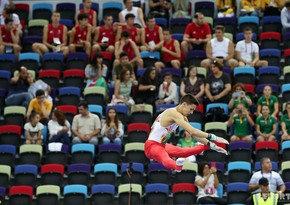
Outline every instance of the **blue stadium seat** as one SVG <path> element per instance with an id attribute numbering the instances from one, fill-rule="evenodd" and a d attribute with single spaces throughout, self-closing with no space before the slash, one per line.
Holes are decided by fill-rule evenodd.
<path id="1" fill-rule="evenodd" d="M 195 122 L 189 122 L 189 124 L 193 127 L 197 129 L 202 130 L 202 126 L 201 123 Z M 180 125 L 179 128 L 179 132 L 182 132 L 184 130 Z"/>
<path id="2" fill-rule="evenodd" d="M 75 21 L 76 9 L 76 4 L 71 2 L 68 2 L 64 3 L 57 3 L 56 6 L 56 10 L 60 12 L 61 16 L 61 19 L 69 19 Z"/>
<path id="3" fill-rule="evenodd" d="M 115 187 L 114 185 L 106 184 L 96 184 L 98 185 L 93 185 L 91 189 L 91 200 L 93 204 L 97 204 L 101 201 L 104 204 L 113 204 L 114 202 L 115 191 Z"/>
<path id="4" fill-rule="evenodd" d="M 255 16 L 241 16 L 243 17 L 239 17 L 238 21 L 239 31 L 242 32 L 243 32 L 244 28 L 247 27 L 251 27 L 253 32 L 254 33 L 258 34 L 259 32 L 259 18 Z"/>
<path id="5" fill-rule="evenodd" d="M 12 72 L 14 72 L 16 69 L 15 62 L 16 64 L 16 56 L 13 54 L 0 54 L 0 66 L 1 70 L 6 70 Z"/>
<path id="6" fill-rule="evenodd" d="M 78 105 L 80 100 L 81 92 L 80 88 L 76 87 L 63 87 L 59 89 L 59 104 L 62 105 L 72 105 L 76 106 Z"/>
<path id="7" fill-rule="evenodd" d="M 199 2 L 195 2 L 195 13 L 197 12 L 201 12 L 204 16 L 214 18 L 215 6 L 215 4 L 213 2 L 209 1 L 201 1 Z"/>
<path id="8" fill-rule="evenodd" d="M 32 15 L 33 19 L 44 19 L 50 21 L 51 19 L 51 17 L 53 9 L 53 5 L 50 3 L 35 3 L 34 5 L 33 3 L 32 11 Z"/>
<path id="9" fill-rule="evenodd" d="M 36 72 L 38 72 L 40 64 L 40 55 L 36 53 L 20 53 L 19 58 L 19 62 L 20 66 L 25 66 L 27 68 Z"/>
<path id="10" fill-rule="evenodd" d="M 157 25 L 162 27 L 163 29 L 168 27 L 168 23 L 166 18 L 155 18 L 156 23 Z"/>
<path id="11" fill-rule="evenodd" d="M 36 182 L 36 180 L 38 173 L 38 167 L 35 165 L 31 165 L 25 164 L 27 165 L 17 165 L 14 170 L 14 185 L 20 185 L 35 186 Z"/>
<path id="12" fill-rule="evenodd" d="M 118 170 L 117 164 L 111 163 L 99 163 L 94 165 L 94 184 L 108 184 L 115 185 L 117 178 L 118 172 L 117 168 Z"/>
<path id="13" fill-rule="evenodd" d="M 109 15 L 113 16 L 113 18 L 115 21 L 119 21 L 118 16 L 119 12 L 123 10 L 123 4 L 119 2 L 104 2 L 103 5 L 103 17 Z"/>
<path id="14" fill-rule="evenodd" d="M 238 67 L 234 68 L 233 74 L 234 76 L 234 80 L 235 84 L 238 83 L 248 84 L 255 85 L 255 68 L 246 66 L 244 67 Z"/>
<path id="15" fill-rule="evenodd" d="M 260 59 L 263 60 L 267 60 L 269 65 L 272 66 L 276 66 L 280 67 L 281 53 L 282 52 L 278 49 L 262 49 L 264 50 L 260 50 Z"/>
<path id="16" fill-rule="evenodd" d="M 85 204 L 88 196 L 88 190 L 87 186 L 83 185 L 67 185 L 65 186 L 64 187 L 64 192 L 63 190 L 64 200 L 64 204 L 76 205 L 77 204 Z"/>
<path id="17" fill-rule="evenodd" d="M 110 143 L 112 144 L 103 144 L 99 145 L 99 162 L 105 162 L 118 164 L 120 161 L 121 149 L 121 145 Z"/>
<path id="18" fill-rule="evenodd" d="M 93 144 L 85 144 L 81 143 L 83 144 L 73 144 L 72 147 L 72 156 L 71 163 L 79 163 L 92 164 L 94 159 L 95 153 L 95 148 Z"/>
<path id="19" fill-rule="evenodd" d="M 234 162 L 230 162 L 228 165 L 228 181 L 229 183 L 238 182 L 245 182 L 245 183 L 249 182 L 251 174 L 251 163 L 249 162 L 236 161 Z"/>
<path id="20" fill-rule="evenodd" d="M 85 185 L 89 184 L 90 174 L 90 170 L 91 166 L 88 164 L 84 164 L 81 163 L 77 164 L 71 164 L 68 166 L 67 173 L 68 177 L 67 180 L 69 185 L 76 184 L 80 184 Z"/>
<path id="21" fill-rule="evenodd" d="M 97 114 L 101 120 L 103 116 L 103 110 L 102 106 L 98 105 L 90 104 L 88 106 L 89 113 L 90 112 L 94 114 Z"/>
<path id="22" fill-rule="evenodd" d="M 269 66 L 265 67 L 260 67 L 258 71 L 258 84 L 279 84 L 280 72 L 280 68 L 275 66 Z"/>
<path id="23" fill-rule="evenodd" d="M 2 88 L 8 90 L 9 86 L 10 88 L 10 84 L 11 72 L 10 71 L 2 70 L 0 70 L 0 88 Z"/>
<path id="24" fill-rule="evenodd" d="M 223 18 L 216 18 L 215 21 L 216 25 L 223 25 L 225 28 L 225 32 L 228 33 L 232 33 L 234 36 L 236 32 L 236 27 L 237 21 L 236 17 L 225 17 Z"/>
<path id="25" fill-rule="evenodd" d="M 2 145 L 1 143 L 0 148 L 0 164 L 5 165 L 7 165 L 13 167 L 15 162 L 16 148 L 15 146 L 11 145 Z"/>
<path id="26" fill-rule="evenodd" d="M 147 184 L 145 188 L 146 200 L 147 204 L 168 204 L 169 186 L 168 184 L 155 183 L 153 184 Z"/>
<path id="27" fill-rule="evenodd" d="M 131 183 L 142 184 L 146 184 L 146 182 L 144 176 L 144 164 L 142 163 L 122 163 L 121 166 L 121 173 L 120 171 L 121 177 L 121 183 L 123 184 L 130 183 L 131 180 Z M 128 173 L 131 175 L 129 179 Z"/>
<path id="28" fill-rule="evenodd" d="M 228 183 L 227 189 L 228 199 L 228 204 L 237 204 L 246 202 L 247 198 L 249 197 L 248 184 L 249 183 L 245 183 L 238 182 L 234 183 Z"/>
<path id="29" fill-rule="evenodd" d="M 68 30 L 71 30 L 74 26 L 73 20 L 69 19 L 60 19 L 60 24 L 62 24 L 66 26 Z"/>
<path id="30" fill-rule="evenodd" d="M 226 115 L 227 115 L 229 114 L 228 109 L 228 105 L 224 103 L 211 103 L 207 105 L 206 108 L 206 112 L 207 112 L 212 108 L 219 107 L 223 108 Z"/>
<path id="31" fill-rule="evenodd" d="M 42 43 L 42 36 L 24 36 L 22 40 L 22 51 L 21 51 L 22 53 L 29 52 L 33 52 L 32 48 L 32 44 L 36 42 L 38 43 Z"/>
<path id="32" fill-rule="evenodd" d="M 287 84 L 283 84 L 281 87 L 282 97 L 284 102 L 286 102 L 290 100 L 290 84 L 289 83 Z"/>
<path id="33" fill-rule="evenodd" d="M 273 31 L 274 32 L 279 32 L 280 34 L 282 26 L 281 23 L 281 17 L 279 16 L 263 16 L 261 21 L 262 27 L 262 31 L 265 32 L 269 32 Z"/>
<path id="34" fill-rule="evenodd" d="M 278 172 L 279 172 L 278 163 L 274 161 L 271 161 L 272 166 L 272 170 Z M 261 166 L 260 162 L 255 162 L 254 167 L 254 171 L 256 172 L 261 170 Z"/>
<path id="35" fill-rule="evenodd" d="M 191 19 L 185 18 L 172 18 L 170 21 L 170 27 L 173 34 L 178 33 L 182 33 L 182 34 L 184 33 L 186 28 L 189 23 L 191 23 Z"/>

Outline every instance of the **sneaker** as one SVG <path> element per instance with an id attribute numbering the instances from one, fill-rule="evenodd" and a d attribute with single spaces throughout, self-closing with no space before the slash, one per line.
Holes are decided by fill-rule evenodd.
<path id="1" fill-rule="evenodd" d="M 183 166 L 185 159 L 186 158 L 178 158 L 176 161 L 176 165 L 179 166 Z M 177 172 L 181 172 L 181 170 L 176 170 Z"/>

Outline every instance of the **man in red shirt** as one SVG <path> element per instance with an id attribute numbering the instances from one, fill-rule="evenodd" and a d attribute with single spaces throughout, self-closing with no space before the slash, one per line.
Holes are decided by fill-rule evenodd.
<path id="1" fill-rule="evenodd" d="M 0 53 L 10 53 L 14 52 L 17 58 L 21 50 L 21 48 L 19 45 L 19 35 L 18 30 L 17 28 L 13 26 L 13 19 L 9 18 L 6 18 L 5 21 L 5 25 L 1 26 L 0 29 Z"/>
<path id="2" fill-rule="evenodd" d="M 147 26 L 143 27 L 141 31 L 141 41 L 142 45 L 140 48 L 141 51 L 153 51 L 157 50 L 160 46 L 161 41 L 163 41 L 163 30 L 161 26 L 156 25 L 155 17 L 153 16 L 149 16 L 147 19 Z"/>
<path id="3" fill-rule="evenodd" d="M 52 13 L 51 22 L 52 23 L 45 26 L 44 25 L 43 32 L 43 42 L 41 43 L 34 43 L 32 46 L 33 51 L 37 53 L 42 57 L 44 53 L 51 52 L 61 52 L 65 55 L 69 54 L 68 53 L 67 40 L 67 28 L 66 26 L 59 23 L 60 21 L 60 13 L 56 11 Z"/>
<path id="4" fill-rule="evenodd" d="M 143 68 L 143 61 L 140 55 L 138 47 L 137 47 L 135 42 L 130 38 L 130 35 L 128 31 L 122 31 L 121 36 L 121 40 L 117 41 L 115 44 L 115 56 L 114 67 L 120 63 L 119 58 L 120 60 L 120 55 L 123 51 L 127 53 L 131 64 L 134 66 L 136 66 L 139 68 Z"/>
<path id="5" fill-rule="evenodd" d="M 95 27 L 96 29 L 97 23 L 97 15 L 96 11 L 92 9 L 92 0 L 85 0 L 81 1 L 83 2 L 83 9 L 80 9 L 79 13 L 77 14 L 84 13 L 88 15 L 88 21 L 89 23 L 92 27 L 92 32 L 94 32 Z M 77 23 L 77 18 L 76 21 Z"/>
<path id="6" fill-rule="evenodd" d="M 193 50 L 193 49 L 200 50 L 204 50 L 204 48 L 207 43 L 207 42 L 211 40 L 211 31 L 210 27 L 208 23 L 204 22 L 204 16 L 202 13 L 198 12 L 194 15 L 195 21 L 187 25 L 183 38 L 183 40 L 181 44 L 182 51 L 183 51 L 185 56 L 187 55 L 188 49 Z"/>
<path id="7" fill-rule="evenodd" d="M 92 49 L 93 53 L 96 52 L 107 51 L 113 53 L 115 49 L 114 45 L 115 43 L 115 33 L 117 29 L 117 25 L 115 23 L 113 26 L 113 17 L 111 16 L 105 16 L 104 19 L 104 25 L 99 27 L 95 30 L 95 34 L 93 42 L 93 47 Z"/>
<path id="8" fill-rule="evenodd" d="M 70 53 L 73 53 L 77 51 L 84 51 L 86 52 L 88 56 L 90 56 L 91 50 L 91 31 L 92 27 L 91 26 L 88 22 L 88 15 L 83 13 L 82 13 L 78 15 L 78 24 L 73 28 L 71 32 L 70 37 L 69 49 Z"/>
<path id="9" fill-rule="evenodd" d="M 140 42 L 140 29 L 134 26 L 134 23 L 135 15 L 131 13 L 127 13 L 129 14 L 126 14 L 125 19 L 126 22 L 125 25 L 120 23 L 119 25 L 120 25 L 117 31 L 116 37 L 116 41 L 120 40 L 122 31 L 128 31 L 129 35 L 130 35 L 130 39 L 136 43 L 137 44 L 141 43 Z"/>
<path id="10" fill-rule="evenodd" d="M 181 56 L 180 45 L 178 41 L 172 38 L 171 34 L 172 34 L 171 30 L 167 29 L 164 29 L 163 32 L 164 37 L 164 41 L 162 41 L 161 45 L 160 45 L 162 53 L 162 62 L 156 62 L 155 65 L 156 69 L 160 72 L 162 68 L 168 67 L 172 67 L 178 69 L 180 68 L 180 60 Z"/>

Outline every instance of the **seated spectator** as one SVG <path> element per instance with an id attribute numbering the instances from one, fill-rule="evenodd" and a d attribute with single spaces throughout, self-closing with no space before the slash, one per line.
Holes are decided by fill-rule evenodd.
<path id="1" fill-rule="evenodd" d="M 231 67 L 232 71 L 238 64 L 238 63 L 234 58 L 234 46 L 233 42 L 226 38 L 224 36 L 225 29 L 224 26 L 219 25 L 215 27 L 215 38 L 214 38 L 207 43 L 206 49 L 206 53 L 207 59 L 201 61 L 201 67 L 209 68 L 210 65 L 213 60 L 216 60 L 220 65 L 225 66 Z"/>
<path id="2" fill-rule="evenodd" d="M 177 85 L 173 82 L 172 75 L 172 74 L 168 72 L 164 74 L 163 80 L 164 80 L 162 84 L 159 87 L 158 99 L 155 104 L 157 105 L 166 104 L 178 104 L 179 100 L 179 98 L 177 90 Z"/>
<path id="3" fill-rule="evenodd" d="M 135 42 L 130 38 L 130 33 L 129 35 L 128 31 L 122 31 L 121 36 L 121 40 L 117 41 L 115 44 L 115 56 L 114 67 L 120 63 L 120 55 L 122 52 L 126 52 L 128 56 L 129 60 L 129 63 L 133 65 L 133 66 L 137 66 L 139 68 L 143 68 L 143 61 L 140 55 L 140 53 L 138 47 L 137 47 Z"/>
<path id="4" fill-rule="evenodd" d="M 95 35 L 94 35 L 92 52 L 94 53 L 95 52 L 108 51 L 106 52 L 114 53 L 115 47 L 114 48 L 115 42 L 115 34 L 117 30 L 117 24 L 114 24 L 113 26 L 113 17 L 111 16 L 104 16 L 103 22 L 104 20 L 104 25 L 96 28 L 95 31 Z"/>
<path id="5" fill-rule="evenodd" d="M 219 18 L 230 17 L 234 17 L 235 13 L 234 10 L 235 6 L 234 4 L 235 2 L 231 0 L 216 0 L 216 4 L 218 11 L 217 17 Z"/>
<path id="6" fill-rule="evenodd" d="M 97 15 L 98 15 L 96 11 L 92 9 L 92 0 L 82 0 L 83 5 L 83 9 L 80 9 L 77 15 L 77 16 L 82 13 L 87 14 L 88 18 L 88 22 L 91 26 L 92 30 L 91 28 L 92 34 L 93 34 L 97 25 Z M 76 19 L 76 22 L 78 22 L 78 19 Z"/>
<path id="7" fill-rule="evenodd" d="M 78 51 L 84 51 L 86 52 L 88 56 L 90 56 L 91 48 L 91 26 L 88 22 L 88 15 L 83 13 L 82 13 L 78 15 L 78 23 L 72 30 L 70 34 L 69 47 L 70 54 Z"/>
<path id="8" fill-rule="evenodd" d="M 181 60 L 181 56 L 180 45 L 178 41 L 172 38 L 172 31 L 168 29 L 164 29 L 163 31 L 164 39 L 162 43 L 160 43 L 162 60 L 161 62 L 157 62 L 156 61 L 155 66 L 159 73 L 160 72 L 162 71 L 160 70 L 166 67 L 172 67 L 178 69 L 179 69 L 181 65 L 180 58 Z"/>
<path id="9" fill-rule="evenodd" d="M 204 80 L 198 77 L 197 76 L 197 67 L 193 65 L 190 65 L 187 72 L 187 77 L 182 80 L 180 87 L 180 93 L 182 97 L 186 94 L 190 94 L 194 95 L 197 100 L 201 103 L 203 102 L 204 92 Z"/>
<path id="10" fill-rule="evenodd" d="M 50 95 L 49 95 L 51 91 L 51 87 L 43 81 L 40 79 L 38 79 L 38 80 L 34 82 L 33 76 L 32 75 L 28 73 L 28 81 L 30 86 L 29 87 L 28 91 L 34 99 L 35 96 L 36 98 L 36 91 L 40 89 L 45 91 L 45 95 L 48 101 L 52 103 L 53 103 L 53 100 Z"/>
<path id="11" fill-rule="evenodd" d="M 5 25 L 2 25 L 0 28 L 0 53 L 14 53 L 17 58 L 18 58 L 21 48 L 19 45 L 19 31 L 16 26 L 15 28 L 13 25 L 13 20 L 9 18 L 6 18 L 5 21 Z"/>
<path id="12" fill-rule="evenodd" d="M 230 100 L 228 105 L 229 109 L 235 109 L 238 104 L 243 104 L 245 108 L 249 111 L 250 111 L 250 106 L 252 106 L 252 102 L 251 98 L 247 95 L 246 96 L 246 91 L 244 85 L 242 83 L 238 83 L 234 85 L 233 92 L 231 100 Z"/>
<path id="13" fill-rule="evenodd" d="M 71 140 L 70 139 L 71 135 L 70 124 L 66 119 L 66 118 L 63 112 L 62 111 L 55 108 L 52 113 L 52 116 L 48 123 L 49 139 L 49 143 L 56 142 L 60 142 L 67 145 L 70 145 Z"/>
<path id="14" fill-rule="evenodd" d="M 88 107 L 88 103 L 85 101 L 79 103 L 78 108 L 79 114 L 75 116 L 74 116 L 72 125 L 73 137 L 73 141 L 72 139 L 73 144 L 82 143 L 87 142 L 85 143 L 90 143 L 96 145 L 98 144 L 98 136 L 100 132 L 101 128 L 101 124 L 100 120 L 98 116 L 89 112 Z"/>
<path id="15" fill-rule="evenodd" d="M 262 1 L 258 0 L 241 0 L 241 9 L 240 16 L 250 15 L 251 16 L 259 16 L 260 8 L 260 2 Z"/>
<path id="16" fill-rule="evenodd" d="M 187 56 L 188 50 L 204 50 L 205 46 L 211 39 L 211 29 L 208 23 L 204 21 L 204 16 L 202 13 L 198 12 L 194 15 L 194 22 L 188 24 L 185 30 L 182 43 L 181 44 L 182 51 L 184 52 L 184 56 Z"/>
<path id="17" fill-rule="evenodd" d="M 263 13 L 263 16 L 280 16 L 281 9 L 283 8 L 284 2 L 283 0 L 263 0 L 262 2 L 261 0 L 261 4 L 260 6 Z"/>
<path id="18" fill-rule="evenodd" d="M 43 124 L 47 124 L 49 119 L 52 108 L 52 103 L 47 100 L 44 90 L 40 89 L 36 91 L 35 95 L 36 97 L 31 100 L 27 111 L 27 117 L 29 117 L 32 111 L 34 111 L 40 115 L 40 120 Z"/>
<path id="19" fill-rule="evenodd" d="M 262 115 L 257 118 L 256 121 L 256 132 L 258 136 L 257 141 L 257 142 L 264 141 L 275 141 L 275 135 L 277 127 L 277 123 L 276 118 L 270 115 L 269 116 L 270 110 L 268 105 L 262 105 L 261 108 Z"/>
<path id="20" fill-rule="evenodd" d="M 131 93 L 133 85 L 137 85 L 137 81 L 133 81 L 131 77 L 130 71 L 126 69 L 122 69 L 121 73 L 120 74 L 120 79 L 116 81 L 114 93 L 111 103 L 111 105 L 120 104 L 124 104 L 128 106 L 129 107 L 135 104 L 135 103 L 132 97 L 131 98 Z"/>
<path id="21" fill-rule="evenodd" d="M 283 194 L 285 192 L 286 188 L 284 183 L 281 177 L 277 172 L 272 170 L 272 164 L 270 158 L 266 157 L 265 157 L 260 160 L 261 170 L 254 173 L 251 178 L 248 186 L 250 192 L 251 190 L 252 194 L 261 193 L 262 189 L 261 191 L 259 184 L 259 180 L 262 178 L 267 178 L 269 183 L 269 191 L 272 192 L 278 192 L 279 195 Z M 252 201 L 252 197 L 251 196 L 249 201 Z"/>
<path id="22" fill-rule="evenodd" d="M 283 33 L 289 32 L 290 30 L 290 1 L 288 0 L 285 3 L 285 5 L 281 11 L 281 23 L 283 27 Z"/>
<path id="23" fill-rule="evenodd" d="M 130 39 L 136 44 L 136 45 L 140 43 L 140 36 L 141 30 L 134 25 L 135 14 L 129 13 L 125 16 L 125 23 L 123 24 L 117 24 L 119 25 L 117 30 L 115 42 L 119 41 L 121 39 L 121 35 L 123 31 L 127 31 L 129 34 Z"/>
<path id="24" fill-rule="evenodd" d="M 103 57 L 101 53 L 96 53 L 91 60 L 90 64 L 87 65 L 85 69 L 85 75 L 87 79 L 87 87 L 95 86 L 104 87 L 106 91 L 107 95 L 109 92 L 106 80 L 105 79 L 107 75 L 107 70 L 108 70 L 107 66 L 103 63 Z"/>
<path id="25" fill-rule="evenodd" d="M 7 7 L 5 8 L 4 8 L 2 12 L 2 16 L 0 16 L 0 24 L 3 25 L 5 24 L 5 19 L 8 18 L 12 19 L 13 20 L 13 24 L 14 28 L 17 28 L 19 33 L 19 36 L 22 36 L 22 26 L 20 22 L 18 14 L 14 13 L 13 14 L 13 10 Z"/>
<path id="26" fill-rule="evenodd" d="M 118 118 L 117 112 L 116 112 L 115 108 L 109 108 L 107 113 L 104 125 L 102 127 L 101 134 L 103 137 L 103 143 L 106 144 L 113 143 L 118 144 L 122 144 L 122 137 L 124 133 L 123 129 L 123 125 L 121 121 Z"/>
<path id="27" fill-rule="evenodd" d="M 190 5 L 189 1 L 185 0 L 173 0 L 172 5 L 173 3 L 173 8 L 174 14 L 173 12 L 172 18 L 190 18 L 191 20 L 191 17 L 189 13 L 189 9 Z"/>
<path id="28" fill-rule="evenodd" d="M 0 12 L 1 14 L 4 8 L 9 8 L 13 10 L 15 7 L 13 0 L 2 0 L 0 4 Z"/>
<path id="29" fill-rule="evenodd" d="M 250 128 L 250 126 L 254 126 L 255 124 L 250 115 L 249 114 L 248 110 L 244 107 L 244 104 L 240 103 L 238 104 L 237 104 L 233 110 L 230 115 L 227 126 L 229 127 L 233 126 L 234 130 L 234 135 L 231 136 L 230 140 L 231 142 L 238 141 L 242 140 L 243 141 L 253 142 L 251 133 Z"/>
<path id="30" fill-rule="evenodd" d="M 269 182 L 267 178 L 262 177 L 262 178 L 259 179 L 259 187 L 261 191 L 261 193 L 252 194 L 254 195 L 250 198 L 253 199 L 247 205 L 265 204 L 268 204 L 277 205 L 279 197 L 282 197 L 281 192 L 270 192 L 270 187 Z"/>
<path id="31" fill-rule="evenodd" d="M 136 104 L 141 104 L 145 103 L 146 104 L 151 104 L 153 107 L 155 104 L 155 100 L 157 96 L 158 87 L 159 83 L 158 82 L 158 78 L 156 70 L 154 67 L 148 67 L 145 72 L 140 78 L 139 80 L 138 89 L 135 99 Z"/>
<path id="32" fill-rule="evenodd" d="M 189 132 L 185 131 L 182 131 L 181 136 L 177 144 L 177 146 L 182 147 L 180 148 L 193 147 L 199 144 L 198 143 L 192 136 L 191 136 Z M 187 157 L 187 160 L 192 163 L 196 162 L 196 158 L 195 155 L 190 155 L 192 156 Z"/>
<path id="33" fill-rule="evenodd" d="M 283 114 L 280 119 L 280 122 L 282 130 L 282 141 L 286 140 L 290 140 L 290 102 L 287 102 L 285 108 L 285 112 L 283 112 Z"/>
<path id="34" fill-rule="evenodd" d="M 217 189 L 219 185 L 219 180 L 217 176 L 217 171 L 216 167 L 212 166 L 210 168 L 208 163 L 202 162 L 204 163 L 199 163 L 198 168 L 198 174 L 195 178 L 195 184 L 196 184 L 198 188 L 197 201 L 198 204 L 216 204 L 223 205 L 227 204 L 225 199 L 219 198 L 218 196 Z"/>
<path id="35" fill-rule="evenodd" d="M 113 81 L 119 80 L 120 78 L 121 71 L 124 69 L 126 69 L 130 71 L 130 75 L 133 81 L 137 79 L 136 78 L 134 70 L 133 65 L 129 62 L 128 53 L 124 52 L 121 52 L 119 56 L 119 65 L 118 63 L 115 67 L 114 65 L 113 77 Z"/>
<path id="36" fill-rule="evenodd" d="M 32 112 L 29 116 L 29 122 L 27 122 L 24 126 L 26 140 L 25 143 L 28 144 L 40 144 L 41 146 L 43 137 L 42 135 L 42 131 L 44 127 L 42 123 L 40 123 L 40 116 L 38 113 L 34 112 Z"/>
<path id="37" fill-rule="evenodd" d="M 169 12 L 172 8 L 172 5 L 171 0 L 149 0 L 149 9 L 150 9 L 149 13 L 150 15 L 154 15 L 156 17 L 166 18 L 168 21 L 170 16 L 169 13 Z"/>
<path id="38" fill-rule="evenodd" d="M 215 59 L 211 65 L 212 74 L 211 74 L 206 78 L 205 83 L 205 93 L 206 97 L 205 100 L 205 104 L 212 103 L 229 103 L 230 98 L 229 94 L 231 90 L 231 80 L 229 76 L 225 73 L 222 71 L 222 67 Z"/>
<path id="39" fill-rule="evenodd" d="M 136 18 L 134 20 L 134 24 L 138 26 L 140 29 L 140 27 L 144 27 L 145 25 L 143 11 L 142 9 L 137 7 L 133 6 L 133 1 L 131 0 L 123 0 L 124 6 L 125 4 L 125 9 L 122 10 L 119 14 L 119 22 L 121 23 L 125 23 L 125 16 L 130 13 L 134 15 Z"/>
<path id="40" fill-rule="evenodd" d="M 62 24 L 60 24 L 60 12 L 56 11 L 53 11 L 51 19 L 51 23 L 47 25 L 44 26 L 43 31 L 43 38 L 42 43 L 33 43 L 32 47 L 33 51 L 37 53 L 41 56 L 48 52 L 60 52 L 64 54 L 65 56 L 68 54 L 69 50 L 67 46 L 67 35 L 68 35 L 66 26 Z"/>
<path id="41" fill-rule="evenodd" d="M 17 76 L 11 78 L 10 85 L 7 96 L 5 100 L 5 104 L 8 106 L 12 106 L 17 105 L 21 106 L 28 107 L 29 104 L 32 98 L 32 96 L 28 91 L 29 87 L 28 76 L 28 72 L 26 67 L 22 66 L 18 69 L 18 73 Z"/>
<path id="42" fill-rule="evenodd" d="M 147 19 L 147 26 L 141 29 L 141 42 L 142 46 L 140 48 L 141 51 L 154 51 L 159 50 L 163 40 L 164 40 L 163 35 L 163 31 L 162 27 L 157 25 L 154 16 L 149 16 Z"/>
<path id="43" fill-rule="evenodd" d="M 259 60 L 259 48 L 258 44 L 252 41 L 252 34 L 253 36 L 252 30 L 250 27 L 246 27 L 243 32 L 244 32 L 244 36 L 245 40 L 243 40 L 239 41 L 236 45 L 236 57 L 239 62 L 238 65 L 241 66 L 248 66 L 255 67 L 268 66 L 268 62 L 265 60 Z"/>
<path id="44" fill-rule="evenodd" d="M 272 117 L 276 118 L 277 114 L 279 113 L 279 109 L 278 98 L 276 96 L 272 95 L 272 90 L 271 86 L 268 86 L 268 85 L 264 87 L 263 94 L 258 100 L 257 105 L 257 116 L 261 116 L 262 114 L 261 109 L 262 105 L 268 105 L 270 110 L 270 113 L 269 113 Z"/>

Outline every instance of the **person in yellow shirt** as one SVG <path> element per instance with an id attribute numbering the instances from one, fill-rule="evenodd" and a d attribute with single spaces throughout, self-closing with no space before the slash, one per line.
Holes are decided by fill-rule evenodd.
<path id="1" fill-rule="evenodd" d="M 282 9 L 284 4 L 283 0 L 262 0 L 261 3 L 260 7 L 263 12 L 264 12 L 264 16 L 280 16 L 281 9 Z"/>
<path id="2" fill-rule="evenodd" d="M 235 15 L 234 11 L 235 5 L 235 1 L 231 0 L 216 0 L 216 5 L 218 9 L 218 13 L 217 16 L 218 18 L 227 17 L 233 17 Z"/>
<path id="3" fill-rule="evenodd" d="M 241 3 L 241 10 L 240 15 L 243 16 L 249 15 L 252 16 L 258 16 L 258 15 L 260 11 L 260 2 L 261 4 L 260 0 L 242 0 Z"/>
<path id="4" fill-rule="evenodd" d="M 52 103 L 47 100 L 44 90 L 40 89 L 36 91 L 35 96 L 37 96 L 30 101 L 27 113 L 27 115 L 28 119 L 32 111 L 34 111 L 40 115 L 40 120 L 43 124 L 47 124 L 52 108 Z"/>

